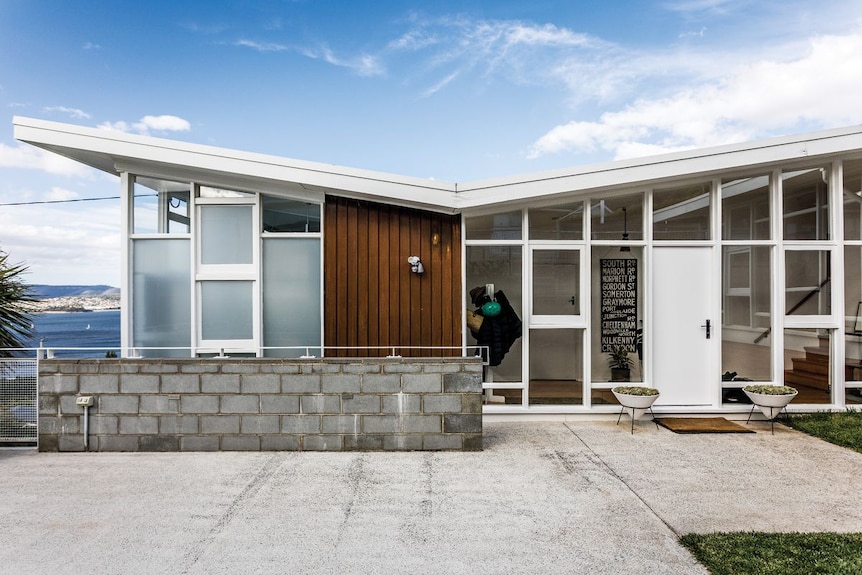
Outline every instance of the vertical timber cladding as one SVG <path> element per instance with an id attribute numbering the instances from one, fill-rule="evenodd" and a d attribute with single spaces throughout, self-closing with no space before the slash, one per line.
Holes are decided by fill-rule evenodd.
<path id="1" fill-rule="evenodd" d="M 456 347 L 461 345 L 461 258 L 460 217 L 327 195 L 325 207 L 324 238 L 324 311 L 325 343 L 326 347 L 397 347 L 401 346 Z M 388 355 L 389 351 L 354 352 L 327 350 L 327 356 Z M 412 272 L 406 258 L 414 255 L 420 257 L 425 269 L 421 275 Z M 402 349 L 395 351 L 401 355 L 460 355 L 460 352 L 429 351 L 412 353 Z"/>

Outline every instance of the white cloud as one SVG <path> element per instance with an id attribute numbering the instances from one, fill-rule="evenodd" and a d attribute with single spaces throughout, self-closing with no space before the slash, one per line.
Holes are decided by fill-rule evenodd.
<path id="1" fill-rule="evenodd" d="M 48 152 L 34 146 L 19 144 L 10 147 L 0 142 L 0 167 L 32 169 L 41 170 L 53 174 L 92 178 L 95 172 L 92 168 L 53 153 Z"/>
<path id="2" fill-rule="evenodd" d="M 247 47 L 262 52 L 278 52 L 287 50 L 289 47 L 275 43 L 259 42 L 251 40 L 242 39 L 235 42 L 234 45 L 243 47 Z"/>
<path id="3" fill-rule="evenodd" d="M 147 135 L 152 131 L 161 132 L 166 132 L 187 131 L 191 129 L 190 123 L 186 119 L 171 115 L 162 115 L 158 116 L 146 115 L 136 122 L 130 123 L 125 121 L 109 122 L 104 122 L 98 125 L 98 128 L 103 129 Z"/>
<path id="4" fill-rule="evenodd" d="M 71 200 L 79 198 L 79 194 L 77 192 L 54 186 L 56 187 L 52 187 L 47 197 L 48 201 L 60 201 Z"/>
<path id="5" fill-rule="evenodd" d="M 573 121 L 550 130 L 533 144 L 530 157 L 566 151 L 583 152 L 602 150 L 619 158 L 650 153 L 742 141 L 773 133 L 792 131 L 798 126 L 834 127 L 862 122 L 862 108 L 858 104 L 858 95 L 862 90 L 862 69 L 858 65 L 858 54 L 862 53 L 862 31 L 853 35 L 816 37 L 808 43 L 806 52 L 788 60 L 767 59 L 736 65 L 723 74 L 721 66 L 714 77 L 704 78 L 698 83 L 680 88 L 666 96 L 641 98 L 616 111 L 606 112 L 596 121 Z"/>
<path id="6" fill-rule="evenodd" d="M 81 47 L 85 50 L 96 50 L 101 49 L 101 45 L 91 42 L 87 42 Z"/>
<path id="7" fill-rule="evenodd" d="M 91 118 L 91 115 L 79 109 L 75 108 L 71 108 L 63 106 L 52 106 L 44 108 L 45 112 L 58 112 L 69 115 L 71 117 L 77 119 L 87 119 Z"/>
<path id="8" fill-rule="evenodd" d="M 332 65 L 349 69 L 362 77 L 379 76 L 385 74 L 385 70 L 378 57 L 367 54 L 363 54 L 350 58 L 345 58 L 337 56 L 332 50 L 327 47 L 323 47 L 318 50 L 306 49 L 300 51 L 304 56 L 315 59 L 320 59 Z"/>

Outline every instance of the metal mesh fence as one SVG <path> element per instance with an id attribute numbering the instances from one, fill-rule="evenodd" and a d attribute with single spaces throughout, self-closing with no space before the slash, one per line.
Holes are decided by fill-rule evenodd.
<path id="1" fill-rule="evenodd" d="M 38 410 L 37 405 L 37 361 L 33 359 L 0 359 L 0 445 L 7 444 L 35 444 L 37 437 Z"/>

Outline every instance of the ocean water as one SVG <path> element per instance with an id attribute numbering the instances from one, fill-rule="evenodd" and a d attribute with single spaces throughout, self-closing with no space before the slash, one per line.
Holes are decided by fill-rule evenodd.
<path id="1" fill-rule="evenodd" d="M 56 313 L 33 314 L 34 334 L 27 347 L 39 347 L 41 342 L 42 346 L 55 349 L 55 357 L 104 357 L 108 350 L 119 352 L 120 340 L 120 310 Z M 90 350 L 62 350 L 57 348 L 97 348 Z"/>

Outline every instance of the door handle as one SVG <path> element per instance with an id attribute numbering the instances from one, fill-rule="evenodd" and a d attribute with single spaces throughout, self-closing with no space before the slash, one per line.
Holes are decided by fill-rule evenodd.
<path id="1" fill-rule="evenodd" d="M 705 319 L 705 324 L 700 326 L 700 327 L 705 328 L 706 332 L 706 339 L 710 339 L 711 337 L 711 322 L 709 319 Z"/>

